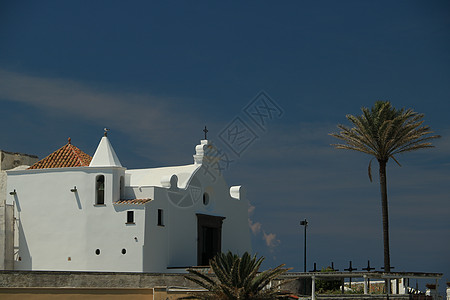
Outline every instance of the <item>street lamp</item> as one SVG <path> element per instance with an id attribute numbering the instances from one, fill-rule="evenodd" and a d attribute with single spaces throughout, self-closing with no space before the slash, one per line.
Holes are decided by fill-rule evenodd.
<path id="1" fill-rule="evenodd" d="M 300 221 L 300 225 L 303 226 L 304 226 L 304 272 L 306 272 L 306 257 L 307 247 L 306 240 L 307 242 L 306 237 L 306 231 L 308 223 L 309 222 L 305 219 L 306 220 Z"/>

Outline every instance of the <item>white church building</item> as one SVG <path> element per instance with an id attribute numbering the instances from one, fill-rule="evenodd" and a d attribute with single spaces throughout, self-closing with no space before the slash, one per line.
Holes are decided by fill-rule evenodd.
<path id="1" fill-rule="evenodd" d="M 122 166 L 105 132 L 93 157 L 87 155 L 68 141 L 66 145 L 26 169 L 7 170 L 6 206 L 13 206 L 14 216 L 13 231 L 7 231 L 5 245 L 13 244 L 13 270 L 99 271 L 132 272 L 179 272 L 187 267 L 208 265 L 208 261 L 218 252 L 230 251 L 240 254 L 251 249 L 248 221 L 248 202 L 240 186 L 229 187 L 221 175 L 213 167 L 214 160 L 207 157 L 207 148 L 213 146 L 206 139 L 196 146 L 193 164 L 180 166 L 129 170 Z"/>

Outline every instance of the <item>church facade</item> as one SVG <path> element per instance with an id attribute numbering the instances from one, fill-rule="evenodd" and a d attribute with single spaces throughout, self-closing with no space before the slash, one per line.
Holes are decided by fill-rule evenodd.
<path id="1" fill-rule="evenodd" d="M 228 187 L 222 175 L 213 168 L 214 159 L 208 156 L 208 149 L 214 146 L 206 139 L 195 147 L 194 163 L 182 166 L 137 169 L 129 170 L 122 166 L 105 132 L 92 158 L 69 142 L 64 146 L 25 170 L 7 170 L 7 182 L 6 205 L 14 205 L 14 228 L 12 237 L 14 246 L 14 270 L 100 271 L 129 272 L 179 272 L 187 267 L 208 265 L 209 260 L 218 252 L 229 251 L 241 254 L 251 249 L 248 221 L 248 202 L 241 186 Z"/>

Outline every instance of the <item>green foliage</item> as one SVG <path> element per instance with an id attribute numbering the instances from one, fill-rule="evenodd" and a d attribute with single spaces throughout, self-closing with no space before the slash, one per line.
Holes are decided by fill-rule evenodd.
<path id="1" fill-rule="evenodd" d="M 264 258 L 262 257 L 258 259 L 246 252 L 241 257 L 228 251 L 228 254 L 221 253 L 217 254 L 210 262 L 210 266 L 216 277 L 214 279 L 194 269 L 188 269 L 189 274 L 186 278 L 209 291 L 204 293 L 196 293 L 183 299 L 242 299 L 255 300 L 276 299 L 285 295 L 279 291 L 280 284 L 275 284 L 268 288 L 268 284 L 274 279 L 287 271 L 287 269 L 283 269 L 284 265 L 258 273 L 259 268 Z"/>
<path id="2" fill-rule="evenodd" d="M 424 115 L 415 112 L 411 109 L 403 109 L 398 110 L 392 106 L 390 102 L 386 101 L 377 101 L 371 109 L 363 107 L 361 116 L 346 115 L 347 119 L 353 124 L 352 128 L 342 125 L 337 125 L 341 132 L 337 134 L 333 132 L 331 135 L 345 142 L 345 144 L 335 144 L 334 146 L 339 149 L 347 149 L 362 152 L 374 156 L 377 160 L 386 162 L 391 158 L 396 161 L 394 155 L 406 152 L 414 151 L 420 149 L 434 147 L 429 140 L 441 137 L 437 135 L 429 135 L 433 133 L 428 126 L 423 125 L 423 120 Z"/>
<path id="3" fill-rule="evenodd" d="M 316 288 L 319 294 L 320 293 L 332 293 L 340 290 L 341 282 L 341 280 L 332 278 L 328 278 L 326 279 L 321 279 L 316 281 Z M 331 267 L 327 267 L 327 268 L 321 270 L 321 272 L 335 272 Z"/>

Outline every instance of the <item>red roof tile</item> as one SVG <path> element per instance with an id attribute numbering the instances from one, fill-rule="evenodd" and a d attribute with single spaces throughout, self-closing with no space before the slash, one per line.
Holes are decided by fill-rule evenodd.
<path id="1" fill-rule="evenodd" d="M 144 199 L 136 199 L 124 200 L 122 199 L 117 201 L 112 204 L 116 205 L 142 205 L 152 200 L 148 198 Z"/>
<path id="2" fill-rule="evenodd" d="M 92 159 L 92 157 L 82 151 L 78 148 L 72 145 L 70 138 L 67 144 L 36 163 L 27 169 L 38 169 L 55 168 L 72 167 L 89 166 Z"/>

